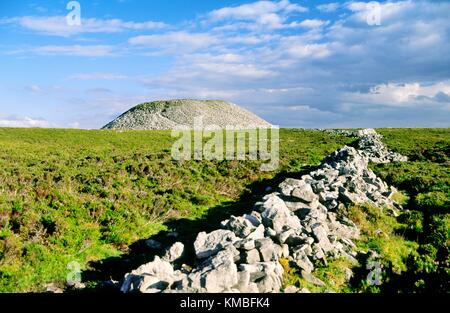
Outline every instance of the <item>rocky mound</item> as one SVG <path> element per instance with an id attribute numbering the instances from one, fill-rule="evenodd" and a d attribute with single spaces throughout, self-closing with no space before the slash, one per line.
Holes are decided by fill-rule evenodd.
<path id="1" fill-rule="evenodd" d="M 103 127 L 103 129 L 122 129 L 145 130 L 169 130 L 181 125 L 193 128 L 194 124 L 194 119 L 201 116 L 203 126 L 214 125 L 224 129 L 227 126 L 233 126 L 239 128 L 270 128 L 271 124 L 235 104 L 224 101 L 216 100 L 169 100 L 167 101 L 159 101 L 141 104 L 131 109 Z"/>
<path id="2" fill-rule="evenodd" d="M 163 255 L 127 274 L 121 286 L 121 292 L 140 292 L 149 293 L 172 292 L 252 292 L 257 293 L 280 292 L 282 287 L 283 271 L 280 259 L 284 258 L 296 264 L 305 280 L 317 285 L 325 285 L 313 275 L 315 267 L 319 264 L 327 264 L 327 259 L 343 257 L 355 263 L 357 254 L 353 241 L 359 237 L 359 228 L 342 213 L 346 210 L 339 210 L 352 203 L 368 203 L 384 209 L 395 210 L 401 207 L 391 200 L 396 188 L 389 187 L 368 168 L 369 161 L 387 162 L 392 159 L 404 160 L 404 158 L 387 150 L 374 130 L 367 130 L 356 133 L 360 138 L 359 149 L 346 146 L 325 158 L 318 169 L 298 179 L 289 178 L 280 184 L 277 190 L 265 196 L 262 201 L 255 204 L 253 212 L 238 217 L 233 216 L 222 222 L 222 228 L 209 233 L 202 232 L 198 234 L 194 243 L 186 243 L 194 249 L 197 265 L 192 269 L 176 262 L 185 254 L 185 245 L 179 241 L 167 249 Z M 296 287 L 290 286 L 284 292 L 300 292 Z M 352 274 L 351 270 L 347 268 L 349 280 Z M 152 239 L 149 244 L 156 245 Z"/>
<path id="3" fill-rule="evenodd" d="M 324 131 L 351 137 L 355 137 L 359 138 L 358 147 L 359 151 L 372 162 L 377 163 L 402 162 L 406 162 L 408 160 L 406 156 L 403 156 L 399 154 L 389 150 L 385 147 L 381 140 L 383 136 L 379 134 L 373 129 L 366 129 L 357 131 L 345 130 L 326 130 Z"/>
<path id="4" fill-rule="evenodd" d="M 405 162 L 408 160 L 406 156 L 403 156 L 397 153 L 388 150 L 381 141 L 382 135 L 378 134 L 374 129 L 364 129 L 366 130 L 361 130 L 355 135 L 360 138 L 359 143 L 359 150 L 371 161 L 375 163 Z"/>

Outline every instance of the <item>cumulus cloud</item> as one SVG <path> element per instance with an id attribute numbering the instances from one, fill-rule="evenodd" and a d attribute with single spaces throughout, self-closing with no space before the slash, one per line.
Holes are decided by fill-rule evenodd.
<path id="1" fill-rule="evenodd" d="M 318 19 L 306 19 L 302 21 L 295 24 L 297 26 L 309 28 L 315 28 L 320 27 L 326 24 L 326 21 L 325 21 Z"/>
<path id="2" fill-rule="evenodd" d="M 296 57 L 298 59 L 302 58 L 303 59 L 307 58 L 308 59 L 318 59 L 327 57 L 330 55 L 329 44 L 312 44 L 296 43 L 291 46 L 287 48 L 286 52 L 290 54 L 292 57 Z"/>
<path id="3" fill-rule="evenodd" d="M 259 68 L 253 65 L 249 64 L 240 64 L 208 63 L 197 63 L 196 66 L 199 70 L 202 70 L 221 75 L 237 76 L 249 78 L 256 78 L 267 77 L 273 75 L 271 71 Z"/>
<path id="4" fill-rule="evenodd" d="M 278 29 L 290 26 L 285 23 L 289 14 L 308 12 L 308 8 L 299 5 L 286 0 L 281 1 L 259 1 L 252 3 L 231 7 L 226 7 L 210 12 L 208 16 L 211 22 L 223 22 L 246 21 L 251 23 L 245 24 L 240 24 L 240 26 L 244 26 L 244 28 L 256 29 L 261 28 Z"/>
<path id="5" fill-rule="evenodd" d="M 327 12 L 327 13 L 336 11 L 340 6 L 340 4 L 335 2 L 333 3 L 329 3 L 323 4 L 316 6 L 317 9 L 322 12 Z"/>
<path id="6" fill-rule="evenodd" d="M 171 32 L 162 34 L 152 35 L 145 35 L 133 37 L 128 40 L 129 44 L 132 45 L 144 46 L 154 48 L 159 48 L 174 51 L 178 51 L 195 50 L 201 48 L 207 47 L 211 45 L 219 42 L 217 38 L 207 33 L 191 33 L 184 31 L 179 31 L 177 32 Z"/>
<path id="7" fill-rule="evenodd" d="M 254 39 L 251 45 L 245 44 L 235 47 L 225 39 L 218 40 L 222 50 L 230 54 L 239 56 L 231 67 L 228 61 L 205 57 L 200 58 L 198 54 L 183 54 L 174 68 L 165 75 L 144 82 L 148 87 L 173 85 L 184 86 L 172 90 L 174 95 L 197 94 L 199 90 L 221 91 L 222 95 L 235 102 L 246 105 L 272 122 L 291 126 L 314 125 L 352 126 L 356 125 L 395 126 L 396 121 L 405 126 L 443 124 L 442 118 L 449 115 L 447 82 L 450 77 L 450 59 L 443 57 L 450 54 L 449 35 L 450 3 L 400 1 L 381 3 L 382 24 L 378 26 L 372 26 L 367 23 L 368 6 L 364 2 L 347 2 L 347 14 L 331 22 L 314 19 L 301 19 L 293 22 L 306 30 L 296 33 L 281 34 L 276 31 L 260 42 L 261 33 L 252 29 L 247 36 Z M 225 25 L 230 25 L 226 18 L 238 20 L 258 19 L 243 7 L 234 7 L 239 9 L 234 10 L 228 9 L 210 13 Z M 221 30 L 228 39 L 241 34 L 238 28 L 215 28 L 214 37 L 221 38 Z M 250 66 L 252 75 L 239 77 L 238 74 L 244 65 Z M 257 4 L 260 14 L 268 13 L 273 6 Z M 428 117 L 428 122 L 420 122 L 420 115 Z M 370 116 L 381 120 L 378 124 L 371 120 Z M 207 51 L 213 56 L 214 44 Z M 271 107 L 275 103 L 281 108 L 276 110 Z M 299 107 L 295 103 L 299 101 L 306 103 Z M 305 116 L 316 119 L 311 123 Z M 402 119 L 409 117 L 409 124 Z M 389 114 L 389 118 L 383 118 L 383 114 Z M 433 117 L 432 109 L 437 113 Z"/>
<path id="8" fill-rule="evenodd" d="M 258 20 L 268 15 L 277 13 L 281 12 L 285 13 L 300 12 L 306 12 L 309 10 L 307 8 L 299 5 L 290 3 L 289 1 L 284 0 L 279 2 L 267 1 L 260 1 L 248 4 L 232 7 L 226 7 L 210 12 L 209 16 L 214 20 L 234 19 L 249 20 Z"/>
<path id="9" fill-rule="evenodd" d="M 132 97 L 100 92 L 89 92 L 83 102 L 113 115 L 141 101 L 163 98 L 221 98 L 241 104 L 275 124 L 292 127 L 445 126 L 450 119 L 449 97 L 450 65 L 450 3 L 426 1 L 392 1 L 380 3 L 381 25 L 372 26 L 367 23 L 367 16 L 370 12 L 365 2 L 330 3 L 316 7 L 322 12 L 342 11 L 342 15 L 307 15 L 307 9 L 286 1 L 261 1 L 215 10 L 182 26 L 173 26 L 156 34 L 140 33 L 130 37 L 126 43 L 129 54 L 135 53 L 141 56 L 159 54 L 171 59 L 166 71 L 140 74 L 96 72 L 69 75 L 72 80 L 95 80 L 135 82 L 143 90 Z M 34 48 L 34 53 L 46 55 L 107 56 L 118 53 L 118 48 L 110 45 L 70 45 L 66 46 L 46 46 Z"/>
<path id="10" fill-rule="evenodd" d="M 390 106 L 413 106 L 411 105 L 439 102 L 446 102 L 450 106 L 450 82 L 439 82 L 426 85 L 419 83 L 405 83 L 407 84 L 390 83 L 377 85 L 373 87 L 366 93 L 354 93 L 348 94 L 348 98 L 361 101 L 368 103 L 372 103 Z"/>
<path id="11" fill-rule="evenodd" d="M 132 30 L 152 30 L 165 28 L 167 24 L 160 22 L 149 21 L 141 22 L 135 22 L 125 21 L 118 19 L 108 19 L 82 18 L 82 26 L 70 26 L 67 22 L 65 16 L 25 16 L 21 17 L 5 18 L 0 21 L 1 24 L 11 24 L 47 35 L 59 36 L 64 37 L 69 37 L 73 35 L 85 33 L 115 33 Z"/>

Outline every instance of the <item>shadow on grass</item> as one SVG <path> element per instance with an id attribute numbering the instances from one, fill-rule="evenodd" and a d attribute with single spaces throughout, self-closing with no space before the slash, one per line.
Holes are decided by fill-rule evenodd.
<path id="1" fill-rule="evenodd" d="M 96 287 L 89 287 L 83 290 L 83 292 L 119 292 L 117 288 L 112 285 L 104 284 L 105 281 L 113 280 L 121 282 L 125 274 L 135 269 L 141 265 L 152 261 L 156 255 L 160 256 L 164 254 L 164 248 L 168 247 L 176 242 L 181 242 L 185 244 L 185 256 L 178 261 L 191 266 L 195 266 L 195 259 L 194 255 L 193 244 L 198 233 L 203 231 L 208 232 L 220 228 L 220 222 L 227 219 L 232 215 L 238 216 L 252 211 L 255 202 L 259 201 L 265 194 L 275 191 L 278 185 L 287 178 L 299 178 L 318 167 L 306 166 L 299 172 L 291 173 L 286 171 L 279 173 L 272 179 L 266 179 L 254 182 L 247 187 L 247 192 L 241 195 L 237 201 L 222 203 L 207 210 L 204 216 L 196 220 L 184 218 L 167 220 L 164 224 L 171 232 L 163 231 L 151 237 L 136 242 L 129 246 L 129 252 L 118 257 L 112 257 L 99 261 L 88 263 L 88 270 L 82 272 L 82 281 Z M 152 249 L 145 242 L 149 239 L 153 239 L 163 244 L 161 249 Z M 177 236 L 172 236 L 175 232 Z"/>

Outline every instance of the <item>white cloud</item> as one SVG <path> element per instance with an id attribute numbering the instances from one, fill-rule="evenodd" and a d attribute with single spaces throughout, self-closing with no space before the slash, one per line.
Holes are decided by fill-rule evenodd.
<path id="1" fill-rule="evenodd" d="M 171 32 L 162 34 L 154 35 L 145 35 L 133 37 L 128 40 L 130 45 L 143 46 L 155 48 L 159 48 L 174 51 L 179 51 L 194 50 L 199 49 L 205 47 L 209 47 L 210 45 L 219 43 L 219 40 L 215 37 L 207 33 L 191 33 L 183 31 L 177 32 Z"/>
<path id="2" fill-rule="evenodd" d="M 221 43 L 231 44 L 252 45 L 256 45 L 264 43 L 267 43 L 277 38 L 277 36 L 265 35 L 235 35 L 237 36 L 226 37 L 222 37 L 221 39 Z"/>
<path id="3" fill-rule="evenodd" d="M 380 26 L 373 27 L 367 24 L 367 5 L 362 2 L 349 2 L 338 7 L 346 14 L 334 16 L 332 21 L 320 20 L 312 15 L 307 19 L 294 13 L 305 11 L 286 1 L 260 1 L 244 5 L 220 9 L 200 18 L 157 34 L 137 33 L 127 41 L 129 46 L 45 46 L 36 48 L 33 52 L 41 54 L 94 56 L 127 55 L 165 56 L 163 66 L 170 68 L 165 72 L 152 73 L 146 72 L 133 76 L 125 70 L 121 73 L 96 72 L 75 74 L 68 78 L 75 80 L 102 80 L 135 82 L 141 90 L 132 95 L 109 93 L 99 87 L 115 89 L 106 83 L 79 96 L 72 103 L 78 105 L 82 100 L 86 107 L 94 106 L 99 117 L 104 112 L 115 114 L 140 102 L 161 98 L 195 97 L 200 98 L 220 98 L 244 105 L 276 124 L 313 127 L 334 126 L 346 127 L 447 125 L 449 118 L 449 105 L 450 65 L 448 56 L 450 52 L 450 3 L 425 1 L 390 1 L 381 3 L 382 22 Z M 85 125 L 85 121 L 77 115 L 73 118 Z M 86 117 L 94 120 L 87 110 Z"/>
<path id="4" fill-rule="evenodd" d="M 308 8 L 292 3 L 287 0 L 283 0 L 278 2 L 274 1 L 259 1 L 252 3 L 231 7 L 226 7 L 210 12 L 209 17 L 212 22 L 227 21 L 250 21 L 255 24 L 242 24 L 247 28 L 252 28 L 256 29 L 262 27 L 273 29 L 288 27 L 285 22 L 289 14 L 307 12 Z"/>
<path id="5" fill-rule="evenodd" d="M 26 128 L 43 128 L 50 127 L 51 125 L 48 121 L 41 119 L 35 119 L 28 117 L 9 117 L 4 118 L 0 117 L 0 127 Z"/>
<path id="6" fill-rule="evenodd" d="M 326 24 L 328 22 L 318 19 L 306 19 L 300 22 L 296 22 L 295 25 L 298 26 L 308 28 L 317 28 L 322 26 Z"/>
<path id="7" fill-rule="evenodd" d="M 123 21 L 119 19 L 108 19 L 82 18 L 82 26 L 72 26 L 68 25 L 65 16 L 25 16 L 21 17 L 17 17 L 0 20 L 0 24 L 14 24 L 24 28 L 44 34 L 65 37 L 69 37 L 76 34 L 89 33 L 116 33 L 131 30 L 149 30 L 160 29 L 168 26 L 164 23 L 151 21 L 141 22 L 135 22 Z"/>
<path id="8" fill-rule="evenodd" d="M 420 83 L 407 83 L 403 84 L 395 83 L 380 84 L 373 87 L 366 93 L 352 93 L 348 95 L 348 98 L 357 101 L 363 101 L 367 103 L 395 106 L 408 106 L 427 103 L 445 101 L 446 96 L 447 98 L 446 102 L 450 104 L 450 82 L 437 82 L 437 83 L 425 85 Z"/>
<path id="9" fill-rule="evenodd" d="M 259 1 L 253 3 L 232 7 L 226 7 L 213 11 L 209 14 L 211 19 L 216 20 L 232 19 L 251 20 L 257 20 L 266 15 L 278 12 L 284 12 L 288 13 L 297 12 L 306 12 L 309 10 L 307 8 L 300 6 L 296 4 L 292 4 L 288 1 L 281 1 L 277 2 L 271 1 Z"/>
<path id="10" fill-rule="evenodd" d="M 301 42 L 297 43 L 293 42 L 292 44 L 287 47 L 285 51 L 293 58 L 300 59 L 319 59 L 328 57 L 332 53 L 330 49 L 329 44 L 311 44 L 305 43 L 307 44 Z"/>
<path id="11" fill-rule="evenodd" d="M 330 3 L 319 5 L 316 7 L 319 11 L 328 13 L 336 11 L 340 6 L 340 4 L 335 2 L 334 3 Z"/>
<path id="12" fill-rule="evenodd" d="M 380 13 L 380 22 L 383 24 L 391 23 L 406 19 L 414 19 L 414 16 L 418 15 L 422 15 L 431 9 L 432 11 L 437 7 L 431 6 L 427 8 L 428 4 L 423 1 L 418 1 L 414 2 L 410 0 L 404 0 L 406 1 L 382 2 L 377 2 L 373 1 L 365 2 L 359 2 L 351 1 L 346 4 L 347 8 L 354 13 L 353 14 L 350 19 L 364 23 L 367 23 L 368 19 L 372 15 Z M 422 12 L 417 12 L 417 8 L 424 9 Z"/>
<path id="13" fill-rule="evenodd" d="M 241 54 L 231 53 L 219 54 L 203 53 L 198 53 L 194 54 L 191 54 L 189 57 L 192 61 L 200 63 L 241 63 L 246 62 L 246 58 Z"/>
<path id="14" fill-rule="evenodd" d="M 11 54 L 17 54 L 30 53 L 40 55 L 50 55 L 71 56 L 94 57 L 99 57 L 110 56 L 114 55 L 116 47 L 108 45 L 47 45 L 26 49 L 21 49 L 11 52 Z"/>
<path id="15" fill-rule="evenodd" d="M 319 110 L 312 108 L 308 105 L 296 105 L 294 106 L 288 106 L 287 105 L 286 110 L 290 111 L 305 112 L 315 111 L 319 111 Z"/>
<path id="16" fill-rule="evenodd" d="M 347 3 L 347 8 L 352 11 L 355 12 L 364 11 L 368 10 L 368 2 L 361 2 L 351 1 Z"/>
<path id="17" fill-rule="evenodd" d="M 235 76 L 253 78 L 259 78 L 271 76 L 274 74 L 271 71 L 260 68 L 254 65 L 248 64 L 240 64 L 218 63 L 197 63 L 196 65 L 197 69 L 206 71 L 212 73 L 223 75 Z"/>
<path id="18" fill-rule="evenodd" d="M 171 50 L 172 55 L 179 57 L 171 70 L 156 79 L 142 80 L 148 87 L 182 86 L 183 94 L 195 93 L 199 90 L 221 90 L 238 103 L 245 102 L 253 104 L 275 102 L 284 106 L 296 99 L 308 103 L 311 108 L 339 111 L 342 107 L 339 103 L 361 103 L 360 107 L 377 106 L 383 101 L 397 103 L 394 96 L 381 97 L 368 92 L 371 86 L 383 86 L 382 82 L 418 82 L 420 86 L 419 96 L 414 98 L 417 103 L 428 101 L 424 96 L 444 100 L 446 93 L 442 91 L 426 96 L 424 81 L 442 81 L 449 78 L 448 61 L 442 57 L 450 52 L 448 36 L 450 25 L 447 20 L 450 10 L 449 4 L 414 3 L 410 1 L 390 2 L 382 4 L 383 24 L 377 27 L 367 25 L 366 16 L 360 14 L 367 8 L 365 3 L 347 3 L 352 10 L 335 21 L 309 19 L 292 22 L 283 21 L 283 31 L 261 32 L 256 28 L 247 28 L 248 32 L 242 32 L 242 21 L 253 20 L 257 22 L 261 14 L 274 13 L 283 16 L 276 8 L 276 3 L 267 3 L 263 1 L 236 7 L 229 7 L 211 12 L 210 17 L 221 23 L 210 32 L 215 39 L 203 48 L 201 55 L 197 51 L 193 54 Z M 287 25 L 306 28 L 295 33 Z M 378 91 L 388 92 L 392 86 L 386 88 L 380 87 Z M 176 87 L 176 95 L 181 87 Z M 412 104 L 404 101 L 405 106 Z M 158 36 L 157 41 L 164 40 Z"/>

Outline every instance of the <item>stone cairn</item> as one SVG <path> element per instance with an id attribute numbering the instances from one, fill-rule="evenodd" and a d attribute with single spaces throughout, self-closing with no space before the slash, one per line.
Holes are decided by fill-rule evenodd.
<path id="1" fill-rule="evenodd" d="M 347 134 L 359 138 L 358 149 L 346 146 L 326 157 L 318 169 L 298 179 L 289 178 L 280 184 L 277 191 L 264 196 L 261 202 L 256 203 L 252 212 L 238 217 L 233 216 L 221 223 L 222 228 L 208 233 L 202 232 L 198 234 L 193 245 L 198 265 L 192 269 L 177 262 L 185 253 L 184 243 L 178 242 L 167 249 L 163 256 L 155 256 L 154 261 L 143 265 L 125 276 L 120 289 L 124 292 L 160 293 L 179 292 L 235 293 L 308 292 L 306 288 L 298 290 L 294 285 L 282 290 L 282 284 L 284 271 L 279 259 L 286 259 L 296 264 L 305 280 L 315 285 L 324 286 L 325 284 L 313 275 L 314 269 L 319 262 L 326 264 L 328 259 L 344 257 L 355 263 L 357 254 L 353 241 L 359 239 L 359 230 L 353 222 L 341 214 L 339 209 L 349 204 L 368 204 L 387 209 L 400 208 L 391 198 L 396 191 L 394 187 L 390 187 L 373 173 L 368 167 L 369 161 L 380 163 L 406 161 L 405 157 L 387 150 L 381 141 L 381 136 L 372 129 L 368 129 Z M 149 240 L 149 245 L 160 245 L 155 240 Z"/>

